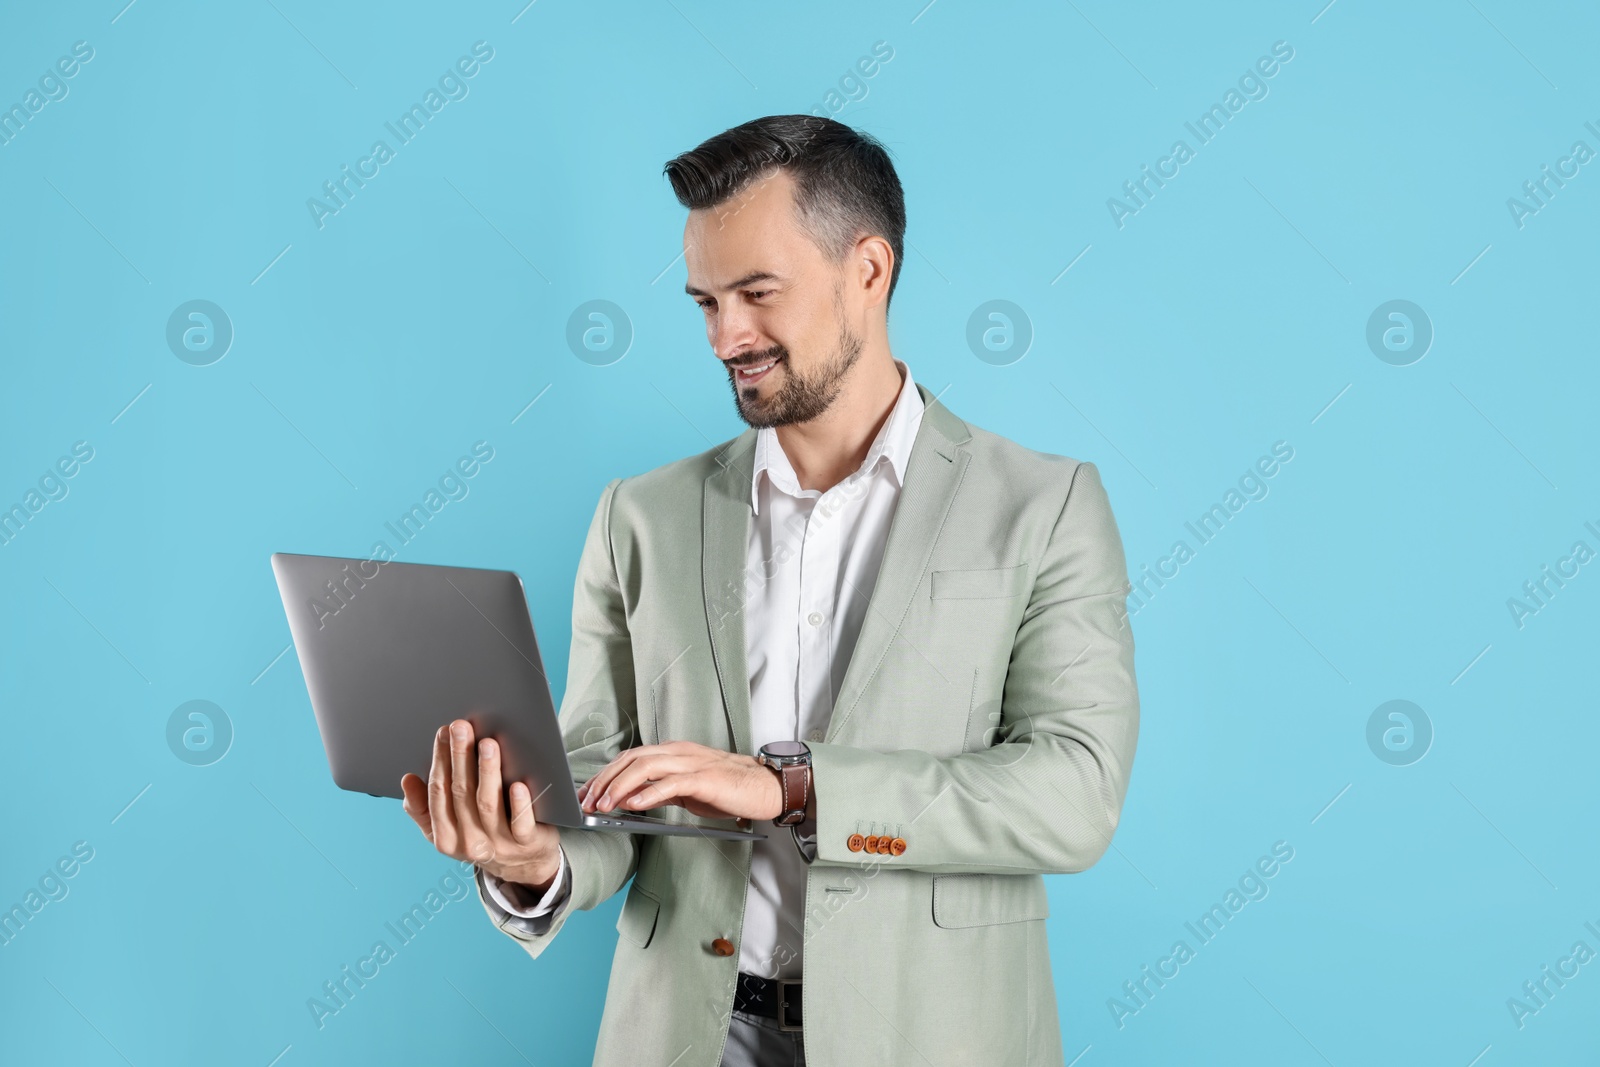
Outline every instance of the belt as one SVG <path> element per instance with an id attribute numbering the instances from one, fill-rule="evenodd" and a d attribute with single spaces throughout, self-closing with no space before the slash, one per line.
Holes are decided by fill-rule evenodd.
<path id="1" fill-rule="evenodd" d="M 742 972 L 738 972 L 734 1001 L 734 1010 L 752 1015 L 776 1019 L 781 1031 L 800 1031 L 802 1023 L 802 993 L 800 980 L 771 979 Z"/>

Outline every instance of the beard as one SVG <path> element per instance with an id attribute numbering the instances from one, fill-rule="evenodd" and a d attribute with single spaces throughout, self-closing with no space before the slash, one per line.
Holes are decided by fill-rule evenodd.
<path id="1" fill-rule="evenodd" d="M 841 317 L 837 346 L 831 357 L 810 374 L 800 374 L 794 368 L 788 349 L 780 344 L 729 363 L 730 382 L 739 416 L 752 428 L 759 429 L 808 422 L 823 414 L 836 399 L 843 387 L 845 378 L 858 360 L 863 349 L 862 339 L 853 334 Z M 771 396 L 762 399 L 758 386 L 741 387 L 737 378 L 737 368 L 755 366 L 773 359 L 778 360 L 770 374 L 781 365 L 783 372 L 781 382 Z"/>

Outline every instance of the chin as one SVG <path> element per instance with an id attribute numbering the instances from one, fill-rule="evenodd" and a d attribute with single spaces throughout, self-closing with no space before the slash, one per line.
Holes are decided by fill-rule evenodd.
<path id="1" fill-rule="evenodd" d="M 754 429 L 773 428 L 776 424 L 770 402 L 758 397 L 756 388 L 740 389 L 737 404 L 737 410 L 741 420 Z"/>

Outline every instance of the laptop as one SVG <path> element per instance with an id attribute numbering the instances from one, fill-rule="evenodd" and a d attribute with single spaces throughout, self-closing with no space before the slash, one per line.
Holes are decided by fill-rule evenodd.
<path id="1" fill-rule="evenodd" d="M 493 736 L 500 742 L 503 780 L 528 783 L 538 822 L 572 829 L 707 837 L 730 840 L 761 840 L 763 833 L 692 823 L 671 822 L 631 813 L 586 814 L 582 812 L 521 581 L 515 572 L 322 556 L 276 553 L 270 558 L 333 778 L 339 788 L 390 798 L 402 798 L 401 779 L 407 771 L 428 779 L 436 730 L 458 717 L 472 722 L 476 737 Z"/>

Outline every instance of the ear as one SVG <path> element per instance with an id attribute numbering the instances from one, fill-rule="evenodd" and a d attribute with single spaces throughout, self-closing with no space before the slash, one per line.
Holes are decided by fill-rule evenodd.
<path id="1" fill-rule="evenodd" d="M 876 235 L 867 235 L 858 240 L 850 259 L 853 269 L 854 280 L 863 296 L 865 307 L 872 308 L 886 303 L 895 259 L 893 250 L 885 239 Z"/>

